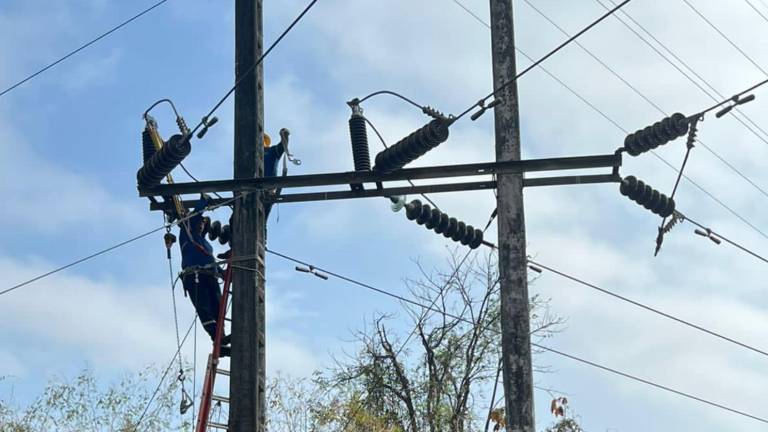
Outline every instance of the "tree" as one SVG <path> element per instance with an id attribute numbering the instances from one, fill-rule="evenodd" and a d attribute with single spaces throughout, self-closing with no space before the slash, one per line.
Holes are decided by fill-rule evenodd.
<path id="1" fill-rule="evenodd" d="M 177 380 L 171 380 L 161 388 L 143 419 L 141 414 L 147 406 L 160 376 L 156 370 L 149 368 L 136 375 L 127 376 L 117 383 L 104 387 L 99 385 L 91 370 L 83 370 L 73 381 L 51 380 L 41 395 L 23 409 L 12 401 L 0 401 L 0 430 L 4 432 L 32 432 L 55 431 L 59 432 L 80 431 L 105 431 L 116 432 L 188 430 L 191 424 L 187 421 L 179 421 L 174 412 L 178 410 L 176 391 L 180 388 Z"/>
<path id="2" fill-rule="evenodd" d="M 583 430 L 572 413 L 569 413 L 570 409 L 567 398 L 563 397 L 553 398 L 551 405 L 551 412 L 557 420 L 554 425 L 546 429 L 545 432 L 583 432 Z"/>
<path id="3" fill-rule="evenodd" d="M 486 390 L 498 381 L 500 355 L 498 273 L 494 253 L 471 259 L 463 266 L 455 253 L 449 258 L 449 273 L 428 273 L 421 267 L 422 279 L 406 281 L 412 297 L 416 302 L 429 308 L 404 304 L 415 330 L 412 335 L 402 340 L 390 326 L 392 316 L 380 314 L 374 316 L 371 325 L 356 334 L 362 348 L 357 354 L 337 363 L 337 369 L 327 376 L 324 385 L 348 395 L 345 407 L 361 411 L 381 424 L 382 430 L 402 431 L 459 432 L 480 429 L 483 422 L 487 428 L 496 400 L 486 401 Z M 563 320 L 550 314 L 545 301 L 535 295 L 531 301 L 533 337 L 539 339 L 549 337 L 558 331 Z"/>

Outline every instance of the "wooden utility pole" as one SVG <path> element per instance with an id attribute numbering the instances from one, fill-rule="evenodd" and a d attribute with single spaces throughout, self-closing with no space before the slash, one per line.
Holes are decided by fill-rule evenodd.
<path id="1" fill-rule="evenodd" d="M 497 181 L 498 237 L 498 255 L 501 298 L 502 361 L 507 425 L 507 431 L 524 432 L 534 432 L 532 368 L 530 337 L 529 302 L 527 283 L 527 264 L 522 173 L 516 174 L 500 174 Z M 512 0 L 490 0 L 492 51 L 494 90 L 515 79 L 516 71 L 513 12 Z M 521 152 L 517 87 L 516 82 L 507 86 L 494 96 L 502 102 L 494 108 L 496 155 L 496 161 L 520 160 Z"/>
<path id="2" fill-rule="evenodd" d="M 264 256 L 265 252 L 265 222 L 262 190 L 249 193 L 234 202 L 232 246 L 233 257 L 256 257 L 238 262 L 238 267 L 258 270 L 242 270 L 234 267 L 233 278 L 232 335 L 229 431 L 240 432 L 263 432 L 265 428 L 265 278 Z M 236 0 L 235 63 L 236 79 L 239 83 L 235 92 L 234 179 L 249 179 L 263 176 L 263 69 L 261 65 L 246 75 L 249 70 L 262 55 L 263 44 L 262 0 Z"/>

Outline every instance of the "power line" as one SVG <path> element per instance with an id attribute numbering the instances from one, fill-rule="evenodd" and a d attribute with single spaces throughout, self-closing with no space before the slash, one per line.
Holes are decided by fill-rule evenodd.
<path id="1" fill-rule="evenodd" d="M 576 40 L 577 45 L 603 67 L 654 108 L 663 115 L 667 115 L 666 111 L 657 104 L 591 51 Z M 710 93 L 695 81 L 689 75 L 657 49 L 627 24 L 616 14 L 614 17 L 632 31 L 635 35 L 675 68 L 710 98 L 717 101 L 717 98 Z M 701 141 L 696 139 L 703 147 L 734 172 L 768 198 L 768 192 L 756 183 L 718 153 Z M 707 84 L 721 99 L 725 98 L 689 66 L 641 25 L 634 20 L 627 12 L 622 10 L 621 13 L 629 18 L 645 31 L 651 37 L 680 62 L 693 72 L 696 76 Z M 568 33 L 546 14 L 528 0 L 524 0 L 529 6 L 567 37 Z M 768 145 L 768 141 L 761 136 L 742 120 L 738 117 L 735 117 L 742 125 Z M 718 101 L 718 104 L 703 111 L 702 114 L 717 108 L 732 99 L 728 98 L 723 101 Z M 738 94 L 740 95 L 752 90 L 768 82 L 764 81 Z M 609 9 L 601 0 L 595 0 L 608 11 Z M 742 114 L 759 129 L 765 132 L 748 117 Z M 683 170 L 674 169 L 678 172 L 678 183 Z M 667 163 L 670 167 L 675 168 Z"/>
<path id="2" fill-rule="evenodd" d="M 133 428 L 133 432 L 137 431 L 150 407 L 161 388 L 163 383 L 171 369 L 176 359 L 180 354 L 181 349 L 195 324 L 198 316 L 196 314 L 184 337 L 181 341 L 176 352 L 169 363 L 169 364 L 162 376 L 155 390 L 146 405 L 136 424 Z"/>
<path id="3" fill-rule="evenodd" d="M 531 345 L 544 350 L 599 369 L 669 392 L 739 415 L 768 424 L 768 419 L 756 416 L 676 389 L 615 369 L 551 348 L 531 342 Z M 435 312 L 472 325 L 477 325 L 468 319 L 446 312 L 394 293 L 328 270 L 282 253 L 267 249 L 267 253 L 277 256 L 289 261 L 306 266 L 311 266 L 329 275 L 355 285 L 396 299 L 402 302 Z"/>
<path id="4" fill-rule="evenodd" d="M 767 22 L 768 22 L 768 17 L 765 15 L 755 6 L 748 0 L 744 0 L 761 18 Z"/>
<path id="5" fill-rule="evenodd" d="M 623 2 L 597 19 L 574 35 L 565 41 L 518 74 L 512 79 L 503 84 L 483 98 L 480 101 L 473 104 L 467 109 L 456 117 L 455 120 L 460 119 L 476 107 L 483 106 L 486 100 L 503 90 L 514 83 L 528 72 L 536 67 L 568 45 L 582 35 L 588 31 L 631 1 L 632 0 L 624 0 Z"/>
<path id="6" fill-rule="evenodd" d="M 678 65 L 678 63 L 684 66 L 699 80 L 721 99 L 726 97 L 720 92 L 707 80 L 699 74 L 686 62 L 665 44 L 657 38 L 644 26 L 639 22 L 627 11 L 622 11 L 622 14 L 639 28 L 669 54 L 674 60 L 669 58 L 640 34 L 618 15 L 614 17 L 628 29 L 640 40 L 695 86 L 711 99 L 720 103 L 704 111 L 711 111 L 723 104 L 705 88 Z M 754 129 L 759 130 L 763 135 L 768 135 L 768 133 L 746 114 L 737 108 L 736 111 L 748 121 L 752 126 L 748 125 L 738 116 L 734 115 L 734 118 L 759 139 L 764 143 L 768 145 L 768 141 Z M 756 86 L 738 94 L 740 96 L 765 83 L 761 82 Z M 710 148 L 699 141 L 700 143 L 714 155 L 719 158 L 721 157 L 710 149 Z M 607 10 L 609 8 L 600 0 L 595 1 Z"/>
<path id="7" fill-rule="evenodd" d="M 764 356 L 768 357 L 768 352 L 726 336 L 722 334 L 690 322 L 678 317 L 629 298 L 616 293 L 610 290 L 606 289 L 585 281 L 579 278 L 565 273 L 552 267 L 543 264 L 534 260 L 529 259 L 528 262 L 533 265 L 546 270 L 559 276 L 595 290 L 656 314 L 697 330 L 726 341 Z"/>
<path id="8" fill-rule="evenodd" d="M 764 69 L 756 62 L 743 50 L 725 34 L 713 23 L 694 6 L 687 0 L 681 0 L 691 9 L 704 21 L 735 49 L 746 59 L 759 70 L 764 74 L 762 75 L 768 75 L 768 72 Z"/>
<path id="9" fill-rule="evenodd" d="M 738 410 L 726 406 L 688 393 L 677 390 L 673 388 L 656 383 L 652 381 L 635 376 L 588 360 L 571 355 L 561 351 L 539 345 L 538 347 L 559 355 L 590 366 L 639 382 L 643 383 L 656 388 L 690 399 L 739 415 L 764 423 L 768 423 L 768 419 L 760 417 Z"/>
<path id="10" fill-rule="evenodd" d="M 625 134 L 629 134 L 630 132 L 607 114 L 592 103 L 570 86 L 544 67 L 539 64 L 539 67 L 548 75 L 571 93 L 610 123 Z M 692 179 L 684 174 L 683 178 L 719 205 L 763 237 L 768 239 L 768 235 L 753 224 L 748 220 Z M 486 27 L 490 28 L 489 24 L 484 21 L 477 15 L 457 0 L 451 0 L 455 3 Z M 679 173 L 678 169 L 668 161 L 651 149 L 651 154 L 677 173 Z M 516 47 L 517 51 L 529 60 L 533 62 L 532 58 L 523 51 Z"/>
<path id="11" fill-rule="evenodd" d="M 663 115 L 669 114 L 657 104 L 591 51 L 580 43 L 575 43 L 591 57 L 645 101 Z M 768 198 L 768 193 L 763 188 L 759 186 L 731 163 L 700 140 L 696 139 L 702 146 L 730 169 Z M 668 48 L 657 39 L 647 30 L 638 23 L 632 19 L 628 12 L 621 11 L 625 16 L 629 17 L 658 43 L 664 47 L 675 58 L 689 69 L 700 79 L 706 84 L 722 99 L 726 98 L 716 90 L 690 67 Z M 674 63 L 657 50 L 636 32 L 633 31 L 635 35 L 656 51 L 661 57 L 672 65 L 703 92 L 713 100 L 718 99 L 703 88 L 687 74 Z M 555 27 L 563 34 L 568 35 L 568 33 L 547 15 L 528 0 L 524 0 L 530 7 Z M 765 143 L 768 144 L 768 141 L 756 132 L 739 117 L 735 117 L 741 124 Z M 747 116 L 739 111 L 743 115 L 762 132 L 766 132 Z M 729 97 L 725 102 L 720 102 L 717 107 L 731 100 Z M 599 4 L 607 9 L 600 0 L 597 0 Z M 711 107 L 709 110 L 716 109 Z M 621 20 L 617 15 L 617 19 Z"/>
<path id="12" fill-rule="evenodd" d="M 295 26 L 309 11 L 317 2 L 319 0 L 312 0 L 303 10 L 268 48 L 236 81 L 232 88 L 221 98 L 201 121 L 195 126 L 190 135 L 193 135 L 215 112 L 234 92 L 243 80 L 257 67 Z"/>
<path id="13" fill-rule="evenodd" d="M 737 243 L 703 225 L 691 219 L 687 216 L 683 215 L 684 219 L 704 230 L 711 235 L 713 235 L 725 241 L 735 247 L 768 264 L 768 258 L 764 257 Z"/>
<path id="14" fill-rule="evenodd" d="M 0 97 L 1 97 L 23 84 L 43 73 L 62 62 L 118 30 L 146 14 L 168 1 L 169 0 L 161 0 L 156 3 L 116 26 L 104 33 L 84 44 L 55 61 L 7 88 L 0 93 Z"/>
<path id="15" fill-rule="evenodd" d="M 245 195 L 239 195 L 219 204 L 208 206 L 198 212 L 194 212 L 183 218 L 168 224 L 165 224 L 159 227 L 116 244 L 69 263 L 15 285 L 0 292 L 0 296 L 32 283 L 40 280 L 81 263 L 87 261 L 144 238 L 162 230 L 169 229 L 182 223 L 196 215 L 201 214 L 206 211 L 215 209 L 235 201 Z"/>

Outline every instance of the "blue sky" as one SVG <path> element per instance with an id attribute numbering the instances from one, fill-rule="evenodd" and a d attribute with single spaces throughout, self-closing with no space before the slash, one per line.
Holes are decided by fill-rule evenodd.
<path id="1" fill-rule="evenodd" d="M 197 122 L 233 83 L 233 5 L 228 2 L 170 0 L 155 11 L 0 99 L 0 222 L 6 229 L 0 244 L 0 264 L 6 287 L 163 223 L 136 194 L 135 174 L 140 162 L 141 113 L 156 99 L 172 98 L 189 123 Z M 455 114 L 491 89 L 489 31 L 451 0 L 321 1 L 265 61 L 265 122 L 273 138 L 281 127 L 291 128 L 293 150 L 304 163 L 292 172 L 303 174 L 351 169 L 345 100 L 386 88 Z M 768 321 L 764 264 L 726 245 L 717 246 L 693 234 L 689 223 L 671 232 L 659 257 L 651 256 L 658 218 L 619 195 L 614 184 L 525 190 L 529 252 L 546 264 L 762 348 Z M 49 377 L 70 376 L 86 365 L 108 380 L 151 363 L 164 364 L 176 349 L 165 252 L 160 233 L 1 297 L 0 374 L 13 376 L 2 390 L 23 399 L 38 393 Z M 545 273 L 530 289 L 552 299 L 552 311 L 569 319 L 566 331 L 548 342 L 551 346 L 752 413 L 764 415 L 768 368 L 765 359 Z M 429 267 L 443 264 L 452 244 L 390 212 L 384 199 L 280 205 L 270 222 L 270 247 L 386 289 L 406 294 L 403 279 L 418 275 L 417 260 Z M 375 312 L 401 312 L 399 304 L 333 279 L 325 281 L 293 271 L 293 264 L 268 257 L 268 369 L 301 376 L 330 362 L 330 355 L 350 346 L 351 333 Z M 545 353 L 537 360 L 553 367 L 554 373 L 537 376 L 537 383 L 567 392 L 587 430 L 645 431 L 649 430 L 762 431 L 760 424 Z M 10 0 L 0 5 L 0 87 L 4 88 L 152 3 L 147 1 L 66 0 L 55 2 Z M 549 157 L 610 153 L 623 143 L 625 134 L 541 71 L 535 70 L 519 81 L 524 157 Z M 682 0 L 659 2 L 635 0 L 625 10 L 725 96 L 741 90 L 766 76 L 703 22 Z M 665 111 L 691 113 L 711 104 L 711 100 L 615 19 L 607 19 L 579 42 Z M 662 115 L 575 44 L 546 62 L 545 67 L 627 130 L 634 131 L 661 119 Z M 764 194 L 747 183 L 700 145 L 695 147 L 685 173 L 762 231 L 768 231 Z M 717 121 L 710 115 L 701 126 L 700 139 L 763 189 L 768 185 L 764 169 L 768 146 L 729 116 Z M 763 68 L 768 68 L 768 24 L 744 1 L 689 0 Z M 768 251 L 767 240 L 684 180 L 677 195 L 680 210 L 761 254 Z M 449 141 L 416 163 L 422 165 L 488 161 L 494 156 L 491 114 L 478 121 L 456 123 Z M 219 179 L 232 176 L 232 105 L 229 101 L 218 114 L 221 121 L 184 162 L 198 178 Z M 566 37 L 521 0 L 515 1 L 518 47 L 536 59 Z M 366 114 L 392 143 L 427 121 L 419 112 L 385 96 L 365 104 Z M 567 31 L 573 34 L 605 11 L 596 1 L 529 0 Z M 445 211 L 475 225 L 483 225 L 495 204 L 490 191 L 433 196 Z M 634 174 L 663 191 L 670 191 L 676 174 L 651 154 L 624 160 L 623 175 Z M 270 43 L 305 5 L 301 0 L 265 1 L 265 45 Z M 763 128 L 768 109 L 762 91 L 743 110 Z M 676 166 L 683 160 L 683 140 L 659 149 L 658 154 Z M 549 394 L 536 393 L 538 424 L 548 424 Z M 166 137 L 174 127 L 171 115 L 162 107 L 156 114 Z M 463 0 L 466 6 L 487 20 L 487 1 Z M 179 297 L 181 324 L 194 316 L 187 300 Z M 767 16 L 768 9 L 761 0 L 749 0 Z M 215 216 L 225 221 L 229 213 L 219 209 Z M 372 150 L 380 146 L 369 133 Z"/>

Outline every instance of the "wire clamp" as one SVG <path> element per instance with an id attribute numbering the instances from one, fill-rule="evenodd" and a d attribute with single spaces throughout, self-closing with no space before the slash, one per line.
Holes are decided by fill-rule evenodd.
<path id="1" fill-rule="evenodd" d="M 732 104 L 722 109 L 715 114 L 716 118 L 719 118 L 723 116 L 739 105 L 741 105 L 752 101 L 756 98 L 754 94 L 751 94 L 741 99 L 739 95 L 735 95 L 731 98 Z"/>
<path id="2" fill-rule="evenodd" d="M 475 105 L 481 109 L 475 113 L 470 117 L 472 121 L 476 121 L 480 117 L 489 109 L 493 108 L 501 103 L 501 99 L 495 98 L 492 102 L 487 105 L 485 103 L 485 99 L 482 99 Z"/>
<path id="3" fill-rule="evenodd" d="M 297 266 L 296 265 L 295 270 L 300 272 L 312 274 L 317 277 L 324 280 L 328 280 L 328 276 L 322 273 L 318 272 L 316 268 L 314 266 L 310 265 L 308 267 L 302 266 Z"/>
<path id="4" fill-rule="evenodd" d="M 214 116 L 209 119 L 206 115 L 205 117 L 202 118 L 201 123 L 204 127 L 198 132 L 197 137 L 198 139 L 202 139 L 207 133 L 210 127 L 214 126 L 218 121 L 218 118 Z"/>
<path id="5" fill-rule="evenodd" d="M 695 228 L 694 233 L 703 237 L 707 238 L 717 245 L 721 244 L 721 240 L 713 233 L 711 229 L 707 228 L 703 229 L 705 230 L 700 229 L 696 229 Z"/>

